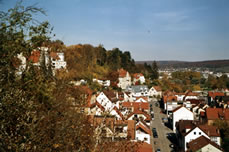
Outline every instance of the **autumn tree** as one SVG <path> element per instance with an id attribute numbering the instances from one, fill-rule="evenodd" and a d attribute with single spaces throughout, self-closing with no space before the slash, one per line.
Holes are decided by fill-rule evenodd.
<path id="1" fill-rule="evenodd" d="M 50 41 L 50 34 L 51 30 L 48 22 L 44 22 L 40 23 L 33 19 L 34 13 L 44 13 L 42 9 L 33 6 L 23 7 L 19 1 L 15 7 L 6 12 L 1 12 L 0 15 L 0 59 L 0 122 L 1 126 L 0 133 L 0 151 L 85 151 L 89 151 L 93 142 L 93 138 L 90 138 L 93 131 L 88 123 L 88 120 L 86 116 L 76 111 L 77 107 L 85 100 L 80 91 L 63 81 L 56 81 L 56 78 L 46 74 L 42 63 L 39 67 L 34 66 L 29 60 L 29 57 L 34 49 L 39 49 L 45 42 Z M 18 58 L 18 54 L 22 54 L 26 59 L 26 65 L 22 72 L 21 76 L 17 76 L 18 66 L 22 61 Z"/>

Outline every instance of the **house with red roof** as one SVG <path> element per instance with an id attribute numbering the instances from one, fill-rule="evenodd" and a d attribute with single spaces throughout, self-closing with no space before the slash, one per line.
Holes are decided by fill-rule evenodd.
<path id="1" fill-rule="evenodd" d="M 199 151 L 204 152 L 223 152 L 222 148 L 218 145 L 210 140 L 204 136 L 201 136 L 199 137 L 194 140 L 190 141 L 187 145 L 187 152 L 195 152 Z"/>
<path id="2" fill-rule="evenodd" d="M 143 122 L 141 121 L 139 121 L 136 125 L 136 131 L 135 136 L 136 134 L 136 140 L 138 141 L 142 141 L 147 143 L 150 144 L 150 137 L 152 134 L 149 126 Z"/>
<path id="3" fill-rule="evenodd" d="M 142 111 L 142 110 L 146 112 L 150 111 L 149 110 L 149 103 L 147 102 L 148 103 L 142 102 L 122 102 L 120 105 L 120 107 L 122 114 L 126 117 L 131 113 L 136 110 L 138 110 Z"/>
<path id="4" fill-rule="evenodd" d="M 162 95 L 162 90 L 160 86 L 152 86 L 149 90 L 149 96 L 156 97 L 160 97 L 161 99 Z"/>
<path id="5" fill-rule="evenodd" d="M 138 110 L 135 110 L 127 116 L 127 120 L 134 120 L 139 121 L 140 120 L 144 121 L 149 125 L 151 120 L 151 116 L 146 112 L 142 110 L 136 109 Z"/>
<path id="6" fill-rule="evenodd" d="M 201 136 L 204 136 L 219 146 L 220 146 L 220 133 L 216 126 L 211 126 L 204 124 L 204 125 L 199 122 L 200 121 L 184 120 L 180 120 L 176 125 L 176 135 L 178 139 L 179 145 L 182 148 L 186 151 L 187 149 L 187 143 L 189 143 L 191 141 L 196 139 Z"/>
<path id="7" fill-rule="evenodd" d="M 133 75 L 133 84 L 136 85 L 144 84 L 145 82 L 145 78 L 143 74 L 141 73 L 136 73 L 134 74 Z"/>
<path id="8" fill-rule="evenodd" d="M 31 55 L 28 60 L 34 64 L 32 65 L 40 66 L 43 61 L 48 68 L 49 63 L 50 65 L 51 63 L 51 67 L 53 71 L 53 73 L 54 75 L 56 71 L 60 69 L 66 69 L 67 64 L 64 58 L 64 53 L 62 52 L 50 52 L 49 54 L 49 48 L 45 47 L 42 47 L 37 50 L 34 50 L 31 54 Z"/>
<path id="9" fill-rule="evenodd" d="M 104 90 L 104 91 L 99 93 L 96 99 L 98 103 L 100 103 L 105 109 L 105 111 L 109 111 L 113 109 L 115 105 L 118 109 L 119 107 L 120 100 L 119 102 L 117 94 L 113 91 L 110 91 Z"/>
<path id="10" fill-rule="evenodd" d="M 216 120 L 224 120 L 228 122 L 229 124 L 229 109 L 219 108 L 207 108 L 206 111 L 206 116 L 207 124 L 209 125 L 213 125 Z"/>
<path id="11" fill-rule="evenodd" d="M 213 91 L 209 91 L 208 94 L 208 104 L 210 105 L 214 102 L 216 97 L 222 97 L 226 95 L 222 92 Z"/>
<path id="12" fill-rule="evenodd" d="M 128 71 L 127 71 L 123 69 L 119 69 L 118 72 L 119 73 L 118 82 L 117 86 L 122 89 L 124 90 L 125 89 L 129 86 L 131 86 L 131 77 Z"/>
<path id="13" fill-rule="evenodd" d="M 192 112 L 185 107 L 181 106 L 179 107 L 178 107 L 172 111 L 172 123 L 174 133 L 176 130 L 176 123 L 180 121 L 181 120 L 194 120 L 194 116 Z"/>
<path id="14" fill-rule="evenodd" d="M 185 151 L 187 150 L 187 143 L 188 143 L 193 140 L 194 140 L 199 137 L 201 136 L 205 136 L 206 138 L 210 139 L 210 138 L 205 131 L 204 131 L 199 127 L 194 123 L 196 123 L 195 121 L 187 120 L 179 120 L 181 121 L 177 122 L 176 127 L 176 135 L 178 139 L 179 146 Z"/>

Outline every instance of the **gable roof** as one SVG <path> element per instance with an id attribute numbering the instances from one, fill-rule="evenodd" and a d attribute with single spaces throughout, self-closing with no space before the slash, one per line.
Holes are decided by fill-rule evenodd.
<path id="1" fill-rule="evenodd" d="M 137 109 L 134 110 L 134 111 L 127 116 L 127 119 L 136 114 L 141 114 L 145 116 L 146 117 L 145 121 L 150 121 L 151 119 L 150 115 L 144 111 Z"/>
<path id="2" fill-rule="evenodd" d="M 103 92 L 106 96 L 111 102 L 115 103 L 119 100 L 118 99 L 116 95 L 115 92 L 109 90 L 108 92 L 108 90 L 104 90 Z"/>
<path id="3" fill-rule="evenodd" d="M 212 136 L 216 137 L 220 137 L 220 133 L 218 128 L 216 126 L 208 125 L 198 125 L 199 127 L 200 128 L 206 132 L 209 137 L 213 137 Z"/>
<path id="4" fill-rule="evenodd" d="M 183 136 L 184 136 L 188 133 L 190 132 L 186 132 L 186 128 L 187 129 L 191 130 L 196 127 L 196 125 L 198 122 L 197 121 L 189 120 L 178 120 L 180 121 L 176 123 L 176 127 L 179 133 Z"/>
<path id="5" fill-rule="evenodd" d="M 207 108 L 206 111 L 206 116 L 208 120 L 216 120 L 218 119 L 229 120 L 229 109 L 215 108 Z"/>
<path id="6" fill-rule="evenodd" d="M 192 113 L 190 110 L 183 106 L 180 106 L 176 108 L 172 111 L 174 113 L 181 109 L 181 108 L 185 108 L 186 110 L 191 112 Z"/>
<path id="7" fill-rule="evenodd" d="M 208 94 L 208 96 L 213 98 L 213 99 L 217 96 L 224 96 L 224 93 L 222 92 L 215 92 L 209 91 Z"/>
<path id="8" fill-rule="evenodd" d="M 141 109 L 148 110 L 149 108 L 149 103 L 147 102 L 148 103 L 142 102 L 123 102 L 121 103 L 122 107 L 132 108 L 133 107 L 135 109 Z"/>
<path id="9" fill-rule="evenodd" d="M 50 52 L 50 57 L 56 60 L 59 60 L 60 59 L 57 53 L 55 52 Z"/>
<path id="10" fill-rule="evenodd" d="M 188 152 L 193 152 L 197 151 L 202 148 L 209 144 L 210 144 L 216 148 L 220 150 L 222 150 L 219 145 L 218 145 L 214 142 L 213 142 L 209 139 L 204 136 L 200 136 L 200 137 L 195 139 L 188 143 L 187 148 L 188 146 Z"/>
<path id="11" fill-rule="evenodd" d="M 41 55 L 40 51 L 36 50 L 34 51 L 32 51 L 30 58 L 29 56 L 29 61 L 31 61 L 33 63 L 38 63 L 40 60 L 40 53 Z"/>
<path id="12" fill-rule="evenodd" d="M 152 150 L 152 145 L 145 142 L 144 142 L 142 143 L 141 143 L 139 147 L 137 152 L 152 152 L 153 148 Z"/>
<path id="13" fill-rule="evenodd" d="M 90 105 L 90 108 L 93 108 L 97 106 L 98 107 L 103 111 L 105 111 L 105 109 L 100 103 L 96 101 L 96 102 Z"/>
<path id="14" fill-rule="evenodd" d="M 136 126 L 136 130 L 140 129 L 146 133 L 150 135 L 152 134 L 150 129 L 149 128 L 145 126 L 140 123 Z"/>
<path id="15" fill-rule="evenodd" d="M 145 76 L 141 73 L 136 73 L 132 76 L 136 79 L 138 79 L 143 76 L 143 77 Z"/>
<path id="16" fill-rule="evenodd" d="M 162 91 L 162 88 L 159 86 L 155 86 L 151 87 L 153 88 L 157 91 L 160 92 L 158 91 Z"/>
<path id="17" fill-rule="evenodd" d="M 127 71 L 122 68 L 118 70 L 119 76 L 121 78 L 122 78 L 126 77 L 127 73 Z"/>
<path id="18" fill-rule="evenodd" d="M 122 114 L 116 106 L 115 105 L 113 109 L 117 112 L 116 113 L 122 118 L 120 119 L 125 120 L 124 116 Z"/>
<path id="19" fill-rule="evenodd" d="M 164 95 L 163 98 L 163 102 L 166 103 L 169 101 L 177 101 L 177 96 L 173 95 Z"/>

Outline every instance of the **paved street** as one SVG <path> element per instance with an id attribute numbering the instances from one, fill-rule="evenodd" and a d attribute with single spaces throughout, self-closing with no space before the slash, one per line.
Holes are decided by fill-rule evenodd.
<path id="1" fill-rule="evenodd" d="M 172 133 L 172 130 L 165 126 L 163 122 L 162 123 L 162 118 L 166 117 L 166 115 L 162 113 L 161 112 L 160 114 L 161 110 L 159 107 L 159 103 L 158 106 L 155 106 L 156 101 L 152 101 L 154 114 L 154 120 L 151 121 L 151 131 L 152 129 L 152 128 L 156 128 L 156 130 L 158 134 L 158 138 L 153 138 L 153 136 L 152 134 L 151 140 L 152 146 L 153 144 L 153 149 L 155 150 L 159 148 L 162 152 L 170 152 L 172 150 L 169 146 L 171 143 L 166 136 L 168 132 L 169 133 Z"/>

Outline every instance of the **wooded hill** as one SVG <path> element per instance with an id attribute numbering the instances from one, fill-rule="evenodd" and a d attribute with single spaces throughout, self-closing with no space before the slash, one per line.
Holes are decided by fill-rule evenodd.
<path id="1" fill-rule="evenodd" d="M 66 47 L 64 52 L 65 54 L 65 59 L 67 62 L 67 68 L 69 75 L 72 79 L 81 79 L 81 78 L 90 80 L 93 78 L 105 78 L 110 75 L 110 72 L 115 71 L 116 71 L 121 68 L 123 68 L 129 71 L 130 72 L 134 72 L 136 67 L 134 59 L 132 59 L 130 52 L 126 51 L 122 52 L 124 51 L 119 50 L 119 48 L 115 48 L 111 50 L 107 50 L 101 45 L 95 47 L 91 45 L 87 44 L 81 45 L 83 44 L 77 44 L 79 45 L 74 45 Z"/>

